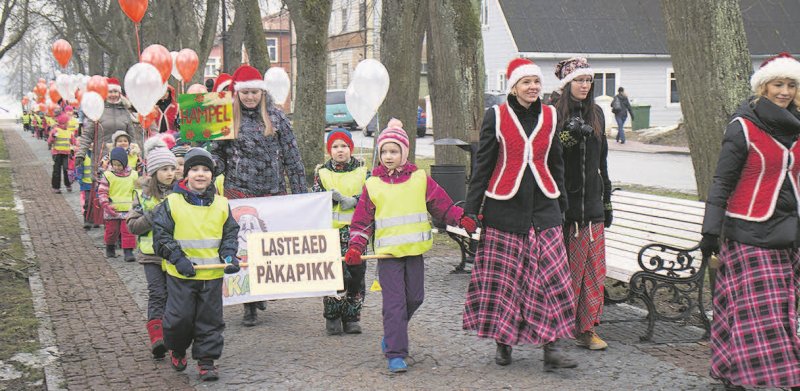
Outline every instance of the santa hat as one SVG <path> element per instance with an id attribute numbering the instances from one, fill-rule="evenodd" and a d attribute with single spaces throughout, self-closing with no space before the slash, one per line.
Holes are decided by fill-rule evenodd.
<path id="1" fill-rule="evenodd" d="M 379 157 L 382 146 L 387 143 L 395 143 L 401 148 L 401 165 L 404 165 L 407 161 L 409 153 L 409 141 L 408 136 L 404 129 L 402 129 L 403 124 L 399 119 L 392 118 L 387 125 L 387 128 L 382 131 L 379 136 L 377 142 L 378 151 Z"/>
<path id="2" fill-rule="evenodd" d="M 228 91 L 230 90 L 230 86 L 232 82 L 232 76 L 226 73 L 221 73 L 215 80 L 211 92 L 217 92 Z"/>
<path id="3" fill-rule="evenodd" d="M 237 223 L 243 215 L 252 215 L 258 217 L 258 211 L 254 207 L 246 205 L 242 205 L 244 206 L 239 206 L 232 209 L 231 213 L 234 219 Z"/>
<path id="4" fill-rule="evenodd" d="M 566 85 L 577 77 L 585 75 L 594 76 L 594 72 L 585 57 L 574 57 L 564 60 L 563 60 L 556 64 L 554 73 L 559 80 L 560 78 L 560 89 L 563 89 Z"/>
<path id="5" fill-rule="evenodd" d="M 511 90 L 520 79 L 530 76 L 538 76 L 541 82 L 543 76 L 540 67 L 530 60 L 525 58 L 515 58 L 509 62 L 506 75 L 507 83 L 507 93 L 510 93 Z"/>
<path id="6" fill-rule="evenodd" d="M 258 89 L 267 90 L 261 73 L 255 68 L 249 65 L 242 65 L 232 74 L 233 85 L 234 91 L 239 91 L 243 89 Z"/>
<path id="7" fill-rule="evenodd" d="M 764 84 L 772 80 L 780 78 L 788 78 L 800 83 L 800 62 L 787 52 L 782 52 L 774 56 L 768 58 L 763 62 L 758 70 L 751 77 L 750 82 L 753 92 L 757 92 L 759 86 Z"/>
<path id="8" fill-rule="evenodd" d="M 108 89 L 110 91 L 114 91 L 121 92 L 122 90 L 120 83 L 118 79 L 113 77 L 109 77 L 108 79 L 107 77 Z"/>
<path id="9" fill-rule="evenodd" d="M 349 146 L 351 153 L 355 147 L 353 142 L 351 133 L 347 130 L 343 128 L 336 128 L 329 133 L 327 138 L 326 147 L 328 153 L 330 154 L 333 142 L 337 140 L 342 140 Z"/>

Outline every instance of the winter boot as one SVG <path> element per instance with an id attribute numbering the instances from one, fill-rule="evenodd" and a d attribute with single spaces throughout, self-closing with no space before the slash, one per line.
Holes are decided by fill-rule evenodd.
<path id="1" fill-rule="evenodd" d="M 198 361 L 198 369 L 199 377 L 201 381 L 215 381 L 219 379 L 219 375 L 217 367 L 214 365 L 214 361 L 209 359 L 202 359 Z"/>
<path id="2" fill-rule="evenodd" d="M 388 370 L 393 373 L 400 373 L 407 372 L 408 368 L 407 364 L 404 359 L 399 357 L 393 358 L 388 358 Z"/>
<path id="3" fill-rule="evenodd" d="M 326 318 L 326 331 L 329 336 L 342 334 L 343 331 L 341 319 L 340 318 L 330 319 Z"/>
<path id="4" fill-rule="evenodd" d="M 133 252 L 133 249 L 123 249 L 124 256 L 124 260 L 127 262 L 135 262 L 136 260 L 135 256 Z"/>
<path id="5" fill-rule="evenodd" d="M 497 365 L 504 366 L 509 365 L 512 361 L 512 346 L 508 345 L 497 342 L 497 347 L 496 351 L 495 362 Z"/>
<path id="6" fill-rule="evenodd" d="M 179 353 L 174 351 L 170 351 L 171 366 L 175 371 L 180 372 L 184 371 L 186 369 L 187 365 L 186 352 Z"/>
<path id="7" fill-rule="evenodd" d="M 113 244 L 109 245 L 106 245 L 106 255 L 104 255 L 108 258 L 115 258 L 116 256 L 116 246 Z"/>
<path id="8" fill-rule="evenodd" d="M 251 303 L 244 303 L 244 315 L 242 325 L 246 327 L 252 327 L 256 325 L 257 321 L 257 315 L 256 310 L 257 310 L 255 305 Z"/>
<path id="9" fill-rule="evenodd" d="M 344 322 L 343 325 L 343 329 L 344 333 L 349 334 L 361 334 L 362 330 L 360 325 L 358 321 L 354 321 L 350 322 Z"/>
<path id="10" fill-rule="evenodd" d="M 84 219 L 83 228 L 85 230 L 90 230 L 92 227 L 92 223 L 86 219 Z"/>
<path id="11" fill-rule="evenodd" d="M 560 368 L 574 368 L 578 366 L 578 363 L 570 358 L 556 346 L 555 342 L 551 342 L 543 345 L 544 353 L 544 370 L 548 372 Z"/>
<path id="12" fill-rule="evenodd" d="M 265 301 L 260 301 L 252 303 L 258 310 L 265 311 L 267 307 L 267 302 Z"/>
<path id="13" fill-rule="evenodd" d="M 159 360 L 164 358 L 166 353 L 166 348 L 164 344 L 163 338 L 162 319 L 153 319 L 147 323 L 147 328 L 151 344 L 151 351 L 153 355 L 153 358 Z"/>

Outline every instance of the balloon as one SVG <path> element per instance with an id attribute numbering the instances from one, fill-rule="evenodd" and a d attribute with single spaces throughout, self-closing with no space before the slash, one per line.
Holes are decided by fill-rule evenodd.
<path id="1" fill-rule="evenodd" d="M 62 99 L 57 89 L 53 88 L 49 90 L 48 94 L 52 102 L 57 102 Z"/>
<path id="2" fill-rule="evenodd" d="M 148 0 L 118 0 L 121 8 L 124 13 L 135 23 L 140 23 L 147 9 L 148 5 Z"/>
<path id="3" fill-rule="evenodd" d="M 176 59 L 178 55 L 178 51 L 171 51 L 170 53 L 172 60 L 172 67 L 171 74 L 176 80 L 181 81 L 183 80 L 176 66 Z"/>
<path id="4" fill-rule="evenodd" d="M 169 51 L 164 46 L 156 44 L 153 44 L 144 49 L 141 55 L 141 62 L 151 64 L 160 72 L 162 83 L 166 83 L 170 75 L 172 68 L 172 59 Z"/>
<path id="5" fill-rule="evenodd" d="M 37 84 L 40 83 L 44 83 L 47 81 L 43 78 L 39 78 Z"/>
<path id="6" fill-rule="evenodd" d="M 39 99 L 43 98 L 47 91 L 47 87 L 43 79 L 39 79 L 43 81 L 40 81 L 34 88 L 34 92 Z"/>
<path id="7" fill-rule="evenodd" d="M 384 100 L 389 88 L 389 77 L 388 72 L 381 62 L 373 59 L 367 59 L 360 62 L 354 71 L 352 80 L 346 91 L 345 98 L 347 107 L 353 117 L 362 128 L 367 126 Z"/>
<path id="8" fill-rule="evenodd" d="M 82 90 L 79 89 L 75 91 L 75 99 L 79 104 L 82 100 L 83 94 Z"/>
<path id="9" fill-rule="evenodd" d="M 97 93 L 105 100 L 108 94 L 108 83 L 105 77 L 97 75 L 93 75 L 87 83 L 86 88 L 87 91 L 92 91 Z"/>
<path id="10" fill-rule="evenodd" d="M 176 66 L 183 80 L 187 82 L 191 80 L 194 74 L 197 69 L 199 61 L 198 57 L 195 51 L 187 48 L 188 49 L 182 49 L 178 54 L 176 58 Z"/>
<path id="11" fill-rule="evenodd" d="M 286 100 L 290 91 L 290 80 L 288 75 L 282 67 L 271 67 L 266 72 L 264 78 L 266 85 L 266 89 L 278 104 L 283 104 Z"/>
<path id="12" fill-rule="evenodd" d="M 368 103 L 365 98 L 358 93 L 351 83 L 346 90 L 345 95 L 345 102 L 348 110 L 353 118 L 361 128 L 365 128 L 373 118 L 377 109 L 373 109 L 371 104 Z"/>
<path id="13" fill-rule="evenodd" d="M 139 114 L 146 115 L 152 111 L 155 104 L 163 95 L 163 85 L 160 73 L 154 66 L 148 63 L 136 63 L 127 72 L 124 79 L 124 84 L 127 96 L 130 101 Z"/>
<path id="14" fill-rule="evenodd" d="M 85 93 L 81 101 L 81 109 L 84 114 L 89 118 L 94 121 L 98 121 L 102 115 L 104 110 L 104 99 L 101 95 L 93 91 Z"/>
<path id="15" fill-rule="evenodd" d="M 202 84 L 196 83 L 194 84 L 193 84 L 187 89 L 186 93 L 189 94 L 194 94 L 207 93 L 208 91 L 206 86 Z"/>
<path id="16" fill-rule="evenodd" d="M 64 99 L 69 100 L 75 99 L 74 98 L 73 79 L 71 75 L 60 74 L 56 77 L 55 84 L 56 89 L 58 92 Z"/>
<path id="17" fill-rule="evenodd" d="M 62 68 L 66 68 L 67 65 L 72 55 L 72 49 L 71 45 L 67 41 L 63 39 L 59 39 L 53 43 L 52 48 L 52 52 L 55 58 Z"/>

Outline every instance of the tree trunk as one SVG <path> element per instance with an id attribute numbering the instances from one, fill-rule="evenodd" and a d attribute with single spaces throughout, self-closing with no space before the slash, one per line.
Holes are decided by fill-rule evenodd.
<path id="1" fill-rule="evenodd" d="M 5 43 L 5 45 L 0 45 L 0 59 L 12 48 L 19 42 L 27 31 L 30 25 L 29 8 L 29 0 L 6 0 L 3 4 L 0 17 L 0 43 Z"/>
<path id="2" fill-rule="evenodd" d="M 390 79 L 389 91 L 380 111 L 381 127 L 391 118 L 398 118 L 402 123 L 409 136 L 410 145 L 409 160 L 415 161 L 416 122 L 419 90 L 421 59 L 421 50 L 427 19 L 427 0 L 398 0 L 394 1 L 383 1 L 382 5 L 381 30 L 381 61 L 387 69 Z"/>
<path id="3" fill-rule="evenodd" d="M 296 32 L 297 40 L 297 71 L 296 102 L 303 102 L 297 105 L 293 118 L 293 126 L 306 170 L 306 175 L 310 184 L 316 164 L 323 161 L 323 136 L 325 125 L 325 102 L 326 80 L 327 46 L 327 34 L 332 5 L 330 0 L 284 0 L 291 15 Z"/>
<path id="4" fill-rule="evenodd" d="M 245 30 L 245 14 L 237 12 L 230 26 L 227 31 L 227 35 L 224 48 L 225 54 L 228 64 L 224 64 L 229 73 L 233 73 L 242 63 L 242 45 L 244 40 Z"/>
<path id="5" fill-rule="evenodd" d="M 454 138 L 469 142 L 477 142 L 483 114 L 484 69 L 481 29 L 477 11 L 478 7 L 475 1 L 464 0 L 429 1 L 428 63 L 431 106 L 435 139 Z M 436 164 L 455 164 L 469 166 L 469 155 L 459 148 L 451 146 L 435 146 Z"/>
<path id="6" fill-rule="evenodd" d="M 269 68 L 270 62 L 266 40 L 266 35 L 264 31 L 259 4 L 258 0 L 240 0 L 237 8 L 236 15 L 243 13 L 245 18 L 245 37 L 244 41 L 247 51 L 250 65 L 254 67 L 263 73 Z"/>
<path id="7" fill-rule="evenodd" d="M 692 3 L 679 0 L 662 0 L 662 8 L 666 25 L 667 40 L 681 98 L 681 108 L 687 127 L 690 148 L 700 201 L 706 199 L 716 167 L 724 129 L 737 106 L 749 95 L 749 78 L 752 68 L 739 2 L 735 0 L 700 0 Z"/>

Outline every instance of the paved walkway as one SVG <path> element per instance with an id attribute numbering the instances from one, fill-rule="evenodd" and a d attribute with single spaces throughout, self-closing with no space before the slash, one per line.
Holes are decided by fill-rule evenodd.
<path id="1" fill-rule="evenodd" d="M 529 346 L 514 348 L 514 364 L 500 368 L 493 363 L 494 341 L 480 340 L 461 330 L 461 313 L 469 275 L 450 273 L 458 255 L 453 249 L 436 248 L 426 261 L 426 301 L 412 320 L 410 328 L 411 352 L 409 374 L 389 376 L 378 345 L 382 332 L 380 317 L 380 293 L 368 293 L 363 315 L 364 335 L 325 336 L 320 298 L 272 301 L 257 328 L 241 327 L 241 306 L 225 307 L 226 343 L 220 364 L 221 380 L 210 384 L 199 384 L 193 364 L 185 373 L 174 373 L 167 362 L 154 362 L 148 357 L 145 317 L 146 288 L 141 266 L 118 259 L 106 260 L 102 256 L 100 228 L 84 233 L 78 217 L 77 193 L 54 194 L 49 191 L 50 158 L 44 144 L 15 128 L 4 130 L 21 198 L 25 201 L 26 214 L 61 355 L 61 364 L 69 389 L 225 389 L 246 390 L 269 389 L 506 389 L 669 390 L 712 389 L 718 384 L 708 377 L 708 349 L 706 343 L 644 344 L 637 342 L 645 327 L 641 322 L 604 323 L 597 331 L 609 341 L 610 348 L 604 352 L 588 352 L 563 343 L 568 352 L 580 362 L 580 368 L 552 373 L 542 372 L 542 349 Z M 699 329 L 672 324 L 659 324 L 655 334 L 663 341 L 702 335 Z M 610 306 L 605 309 L 604 322 L 641 316 L 638 311 L 626 306 Z M 371 264 L 367 274 L 370 282 L 376 271 Z"/>

